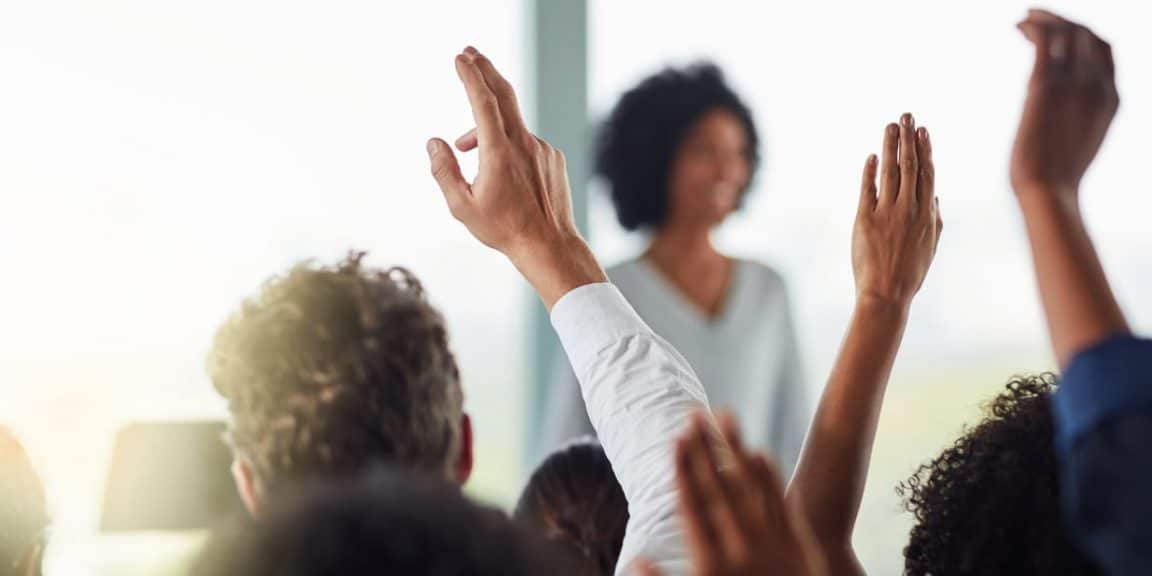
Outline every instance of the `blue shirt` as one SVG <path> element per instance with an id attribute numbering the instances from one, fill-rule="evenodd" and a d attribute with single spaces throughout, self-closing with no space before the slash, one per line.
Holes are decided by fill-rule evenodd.
<path id="1" fill-rule="evenodd" d="M 1057 450 L 1060 460 L 1064 513 L 1071 535 L 1109 575 L 1152 575 L 1152 341 L 1119 334 L 1080 353 L 1071 362 L 1053 399 Z"/>

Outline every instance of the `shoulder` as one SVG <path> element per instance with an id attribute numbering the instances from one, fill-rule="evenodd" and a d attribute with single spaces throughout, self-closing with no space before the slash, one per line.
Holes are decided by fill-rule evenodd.
<path id="1" fill-rule="evenodd" d="M 767 264 L 753 260 L 740 258 L 735 261 L 740 268 L 741 273 L 747 276 L 746 280 L 760 292 L 778 293 L 784 296 L 787 292 L 787 287 L 783 275 L 773 267 Z"/>

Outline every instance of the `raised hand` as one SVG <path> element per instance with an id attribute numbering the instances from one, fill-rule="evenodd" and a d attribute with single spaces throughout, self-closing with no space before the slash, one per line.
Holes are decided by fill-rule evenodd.
<path id="1" fill-rule="evenodd" d="M 1062 368 L 1080 351 L 1114 334 L 1128 332 L 1127 322 L 1114 297 L 1081 216 L 1078 203 L 1080 181 L 1099 149 L 1120 103 L 1115 86 L 1111 47 L 1086 28 L 1048 12 L 1033 9 L 1018 27 L 1035 47 L 1035 64 L 1028 85 L 1028 93 L 1011 158 L 1011 180 L 1027 226 L 1039 286 L 1054 352 Z"/>
<path id="2" fill-rule="evenodd" d="M 727 446 L 723 457 L 719 454 L 703 416 L 697 415 L 688 431 L 679 440 L 676 453 L 677 478 L 681 512 L 693 561 L 692 573 L 701 576 L 747 576 L 765 574 L 788 576 L 811 576 L 825 574 L 823 564 L 802 517 L 789 508 L 784 499 L 784 486 L 774 465 L 765 456 L 745 450 L 737 425 L 729 414 L 722 414 L 719 419 L 720 428 Z M 638 571 L 648 576 L 656 576 L 660 573 L 651 565 L 642 562 Z M 724 461 L 730 453 L 730 462 Z"/>
<path id="3" fill-rule="evenodd" d="M 882 162 L 873 155 L 866 161 L 854 231 L 852 258 L 857 290 L 857 303 L 839 355 L 829 377 L 786 498 L 804 516 L 831 574 L 858 575 L 865 574 L 852 547 L 852 536 L 863 493 L 883 397 L 903 335 L 913 296 L 918 292 L 931 265 L 943 227 L 934 188 L 934 172 L 931 141 L 925 128 L 916 129 L 912 116 L 906 113 L 898 124 L 890 124 L 885 131 Z"/>
<path id="4" fill-rule="evenodd" d="M 499 73 L 487 57 L 471 47 L 455 58 L 456 70 L 466 90 L 476 125 L 475 134 L 461 150 L 480 149 L 479 173 L 471 183 L 464 178 L 454 153 L 447 143 L 437 137 L 428 142 L 432 173 L 443 193 L 451 212 L 481 242 L 505 254 L 531 283 L 549 308 L 561 296 L 579 285 L 605 281 L 606 277 L 577 231 L 572 218 L 570 192 L 563 154 L 526 129 L 513 88 Z"/>
<path id="5" fill-rule="evenodd" d="M 1018 27 L 1035 48 L 1035 60 L 1027 95 L 1011 158 L 1011 181 L 1018 194 L 1037 192 L 1055 194 L 1075 199 L 1081 179 L 1098 152 L 1119 105 L 1111 47 L 1085 27 L 1043 10 L 1031 10 Z"/>
<path id="6" fill-rule="evenodd" d="M 871 154 L 865 165 L 859 205 L 853 235 L 852 260 L 858 300 L 874 299 L 907 306 L 922 284 L 934 257 L 943 226 L 934 189 L 935 176 L 930 137 L 925 127 L 917 130 L 912 114 L 904 114 L 899 124 L 888 124 L 884 137 L 883 157 L 881 161 Z M 878 170 L 880 178 L 879 191 L 876 182 Z"/>

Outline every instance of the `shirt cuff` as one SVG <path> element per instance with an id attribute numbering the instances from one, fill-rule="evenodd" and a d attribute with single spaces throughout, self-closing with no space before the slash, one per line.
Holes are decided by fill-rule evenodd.
<path id="1" fill-rule="evenodd" d="M 652 334 L 652 330 L 642 320 L 615 285 L 608 283 L 595 283 L 579 287 L 567 293 L 554 304 L 551 313 L 551 322 L 562 344 L 577 375 L 594 360 L 598 353 L 627 337 L 642 334 Z"/>
<path id="2" fill-rule="evenodd" d="M 1152 340 L 1141 339 L 1125 334 L 1112 337 L 1077 354 L 1070 363 L 1053 398 L 1053 409 L 1057 430 L 1057 447 L 1062 452 L 1070 449 L 1081 436 L 1122 413 L 1152 404 Z"/>

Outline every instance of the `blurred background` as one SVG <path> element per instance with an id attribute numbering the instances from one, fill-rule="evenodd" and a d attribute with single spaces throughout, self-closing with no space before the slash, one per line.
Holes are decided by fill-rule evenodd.
<path id="1" fill-rule="evenodd" d="M 865 565 L 876 574 L 899 573 L 910 520 L 893 487 L 953 439 L 1012 374 L 1052 369 L 1021 223 L 1007 181 L 1007 159 L 1032 54 L 1014 26 L 1030 3 L 1016 0 L 985 3 L 898 0 L 794 2 L 642 0 L 499 0 L 410 3 L 205 0 L 198 2 L 40 0 L 0 3 L 0 393 L 0 423 L 18 432 L 45 479 L 54 518 L 47 564 L 49 575 L 180 574 L 203 535 L 197 525 L 116 516 L 117 501 L 156 511 L 212 491 L 180 480 L 219 455 L 195 456 L 188 436 L 144 433 L 181 421 L 210 442 L 226 408 L 205 377 L 203 362 L 216 326 L 268 277 L 305 258 L 334 261 L 351 249 L 369 250 L 372 264 L 415 269 L 449 322 L 477 435 L 476 475 L 467 489 L 485 502 L 510 506 L 528 470 L 555 344 L 542 309 L 510 264 L 477 243 L 449 215 L 429 174 L 423 143 L 431 136 L 453 138 L 472 124 L 451 60 L 466 44 L 483 49 L 515 84 L 534 128 L 568 153 L 579 220 L 604 263 L 633 257 L 644 242 L 621 231 L 601 186 L 588 177 L 590 134 L 623 90 L 665 65 L 713 59 L 753 109 L 764 141 L 764 163 L 748 205 L 717 237 L 726 250 L 774 264 L 790 283 L 808 380 L 816 389 L 827 374 L 852 306 L 849 240 L 862 162 L 879 148 L 882 127 L 907 109 L 932 130 L 946 231 L 933 272 L 918 299 L 886 404 L 856 542 Z M 1121 301 L 1137 330 L 1152 331 L 1152 267 L 1151 192 L 1142 168 L 1152 122 L 1152 42 L 1128 1 L 1042 3 L 1096 28 L 1114 47 L 1123 104 L 1107 144 L 1085 184 L 1085 212 Z M 119 472 L 125 458 L 149 462 L 164 472 L 128 480 Z"/>

